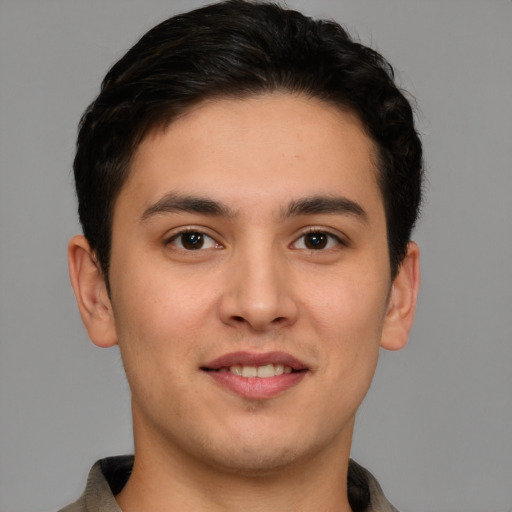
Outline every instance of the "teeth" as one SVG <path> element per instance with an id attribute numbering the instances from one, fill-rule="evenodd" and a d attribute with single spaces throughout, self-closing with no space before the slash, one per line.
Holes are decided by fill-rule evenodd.
<path id="1" fill-rule="evenodd" d="M 242 376 L 242 366 L 238 365 L 234 366 L 231 366 L 229 370 L 234 374 L 240 376 Z"/>
<path id="2" fill-rule="evenodd" d="M 253 366 L 249 366 L 235 365 L 230 367 L 229 370 L 232 374 L 249 378 L 265 378 L 277 376 L 281 375 L 284 373 L 291 373 L 293 368 L 279 364 L 267 364 L 269 365 L 258 366 L 260 367 Z"/>
<path id="3" fill-rule="evenodd" d="M 242 369 L 242 376 L 245 377 L 257 377 L 257 367 L 251 366 L 243 366 Z"/>
<path id="4" fill-rule="evenodd" d="M 267 365 L 258 367 L 257 372 L 257 376 L 260 378 L 272 377 L 275 376 L 274 364 L 269 364 Z"/>

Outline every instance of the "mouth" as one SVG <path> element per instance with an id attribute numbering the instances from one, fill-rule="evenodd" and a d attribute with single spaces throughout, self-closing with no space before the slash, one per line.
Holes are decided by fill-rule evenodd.
<path id="1" fill-rule="evenodd" d="M 222 356 L 199 368 L 223 387 L 245 398 L 260 399 L 270 398 L 287 390 L 299 383 L 309 370 L 306 365 L 291 355 L 280 352 L 274 352 L 263 354 L 257 354 L 245 352 L 237 352 Z"/>
<path id="2" fill-rule="evenodd" d="M 211 370 L 209 371 L 229 372 L 235 375 L 248 378 L 270 378 L 284 374 L 288 374 L 294 371 L 291 367 L 280 364 L 274 364 L 270 363 L 270 364 L 260 366 L 242 365 L 235 365 L 228 367 L 222 367 L 217 370 Z"/>

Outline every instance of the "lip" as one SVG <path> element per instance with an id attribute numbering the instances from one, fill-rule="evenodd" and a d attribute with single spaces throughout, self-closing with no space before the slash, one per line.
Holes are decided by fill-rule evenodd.
<path id="1" fill-rule="evenodd" d="M 297 385 L 305 376 L 308 372 L 307 366 L 301 361 L 287 353 L 279 352 L 258 353 L 242 352 L 226 354 L 202 366 L 201 369 L 220 386 L 244 398 L 259 400 L 269 399 Z M 280 364 L 292 368 L 292 373 L 284 373 L 278 376 L 263 378 L 254 377 L 250 378 L 236 375 L 228 371 L 220 372 L 220 368 L 228 368 L 235 365 L 248 366 L 263 366 L 269 364 Z"/>
<path id="2" fill-rule="evenodd" d="M 202 366 L 203 369 L 212 370 L 218 370 L 223 367 L 228 367 L 236 365 L 249 366 L 263 366 L 269 364 L 280 364 L 291 367 L 294 371 L 308 370 L 307 366 L 302 361 L 287 353 L 276 351 L 264 353 L 254 353 L 241 351 L 226 354 Z"/>

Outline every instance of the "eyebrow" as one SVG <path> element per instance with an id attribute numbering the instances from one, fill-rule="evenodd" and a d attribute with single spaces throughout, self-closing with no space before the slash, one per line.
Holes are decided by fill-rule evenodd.
<path id="1" fill-rule="evenodd" d="M 291 201 L 287 209 L 283 212 L 282 217 L 285 218 L 304 215 L 325 214 L 344 214 L 352 216 L 368 224 L 368 215 L 361 205 L 345 197 L 337 196 L 313 196 L 311 197 L 306 197 Z"/>
<path id="2" fill-rule="evenodd" d="M 234 213 L 229 207 L 211 199 L 196 196 L 182 195 L 173 192 L 168 194 L 146 209 L 141 216 L 141 220 L 144 221 L 156 215 L 161 214 L 179 212 L 188 212 L 217 217 L 233 217 Z"/>
<path id="3" fill-rule="evenodd" d="M 140 217 L 142 222 L 156 215 L 161 214 L 179 212 L 187 212 L 210 216 L 231 218 L 235 217 L 236 212 L 226 205 L 214 200 L 200 196 L 182 195 L 172 191 L 147 208 Z M 312 196 L 292 200 L 281 214 L 282 219 L 304 215 L 325 214 L 342 214 L 354 216 L 364 222 L 368 223 L 368 216 L 364 209 L 357 203 L 345 197 L 335 196 Z"/>

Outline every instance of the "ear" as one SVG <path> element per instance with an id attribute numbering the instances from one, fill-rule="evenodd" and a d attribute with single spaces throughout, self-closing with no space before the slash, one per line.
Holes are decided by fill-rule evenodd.
<path id="1" fill-rule="evenodd" d="M 411 327 L 413 322 L 420 282 L 420 252 L 417 244 L 413 242 L 409 242 L 406 255 L 392 284 L 387 311 L 384 323 L 383 332 L 381 342 L 382 347 L 389 350 L 398 350 L 402 348 L 406 345 Z"/>
<path id="2" fill-rule="evenodd" d="M 88 332 L 90 338 L 95 345 L 102 347 L 110 347 L 117 344 L 117 338 L 111 302 L 109 298 L 104 277 L 96 258 L 95 254 L 91 249 L 87 239 L 80 234 L 71 239 L 68 245 L 68 259 L 70 279 L 75 295 L 82 320 Z"/>

